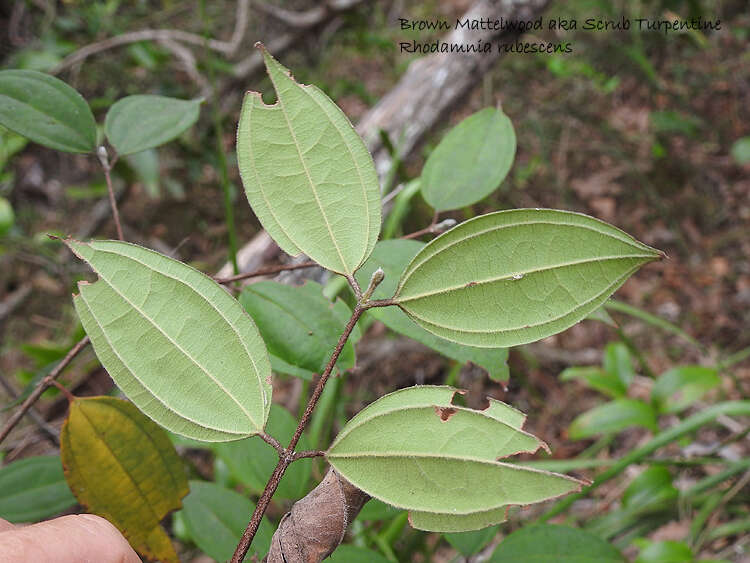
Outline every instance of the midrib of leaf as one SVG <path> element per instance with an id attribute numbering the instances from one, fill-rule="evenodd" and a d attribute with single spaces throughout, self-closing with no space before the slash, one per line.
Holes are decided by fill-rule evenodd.
<path id="1" fill-rule="evenodd" d="M 605 262 L 611 260 L 616 260 L 636 258 L 653 258 L 652 254 L 633 254 L 631 255 L 618 255 L 588 258 L 560 263 L 532 269 L 514 271 L 513 273 L 506 274 L 481 280 L 472 281 L 470 287 L 479 286 L 485 284 L 514 279 L 514 276 L 519 275 L 525 276 L 550 270 L 591 263 Z M 449 293 L 458 290 L 467 288 L 467 282 L 456 286 L 442 288 L 437 290 L 409 296 L 397 299 L 398 303 L 402 303 L 422 298 Z"/>
<path id="2" fill-rule="evenodd" d="M 644 249 L 623 233 L 623 236 L 616 236 L 616 234 L 599 230 L 587 225 L 581 225 L 576 223 L 532 220 L 533 221 L 522 221 L 496 226 L 465 236 L 450 243 L 444 246 L 440 246 L 436 241 L 440 240 L 439 236 L 423 248 L 420 252 L 426 254 L 420 262 L 416 262 L 420 255 L 415 256 L 412 262 L 407 265 L 406 273 L 397 289 L 396 294 L 397 296 L 406 281 L 416 269 L 439 254 L 454 246 L 464 243 L 489 233 L 519 226 L 534 225 L 550 225 L 558 227 L 565 227 L 586 229 L 604 236 L 609 236 L 640 250 Z M 479 217 L 487 217 L 493 214 L 490 214 Z M 512 212 L 497 212 L 500 213 L 513 213 Z"/>
<path id="3" fill-rule="evenodd" d="M 381 412 L 359 420 L 355 424 L 349 425 L 343 430 L 339 434 L 334 442 L 330 447 L 331 450 L 353 431 L 365 424 L 382 417 L 388 416 L 396 412 L 415 411 L 420 410 L 433 409 L 436 407 L 445 407 L 482 416 L 498 424 L 505 426 L 513 432 L 533 438 L 538 443 L 540 440 L 533 435 L 521 429 L 515 427 L 490 415 L 484 410 L 476 410 L 455 405 L 451 403 L 447 403 L 442 405 L 421 405 L 402 407 L 397 407 L 390 410 Z M 506 440 L 506 444 L 514 436 L 510 435 Z M 537 448 L 534 451 L 538 450 L 541 445 L 537 443 Z"/>
<path id="4" fill-rule="evenodd" d="M 154 510 L 146 494 L 141 489 L 139 485 L 125 467 L 120 462 L 118 458 L 114 453 L 107 442 L 105 441 L 95 425 L 94 425 L 86 414 L 83 409 L 79 408 L 80 413 L 91 428 L 96 436 L 109 452 L 121 470 L 132 484 L 138 493 L 143 503 L 152 515 L 157 526 L 159 525 L 160 519 Z M 87 486 L 85 491 L 90 494 L 93 489 Z M 82 475 L 79 472 L 79 477 Z"/>
<path id="5" fill-rule="evenodd" d="M 13 97 L 3 93 L 0 98 L 5 97 L 24 105 L 27 111 L 33 112 L 34 117 L 32 118 L 38 121 L 54 122 L 55 126 L 59 127 L 65 131 L 65 135 L 76 138 L 77 142 L 88 145 L 89 141 L 81 136 L 77 130 L 69 127 L 61 121 L 50 114 L 42 112 L 36 108 L 25 103 L 24 100 Z M 60 93 L 56 90 L 52 89 L 56 95 Z"/>
<path id="6" fill-rule="evenodd" d="M 408 315 L 419 319 L 427 324 L 442 328 L 464 333 L 472 333 L 485 334 L 489 332 L 495 334 L 520 330 L 541 326 L 554 322 L 574 313 L 579 309 L 596 300 L 609 291 L 609 289 L 616 286 L 638 269 L 641 265 L 637 265 L 626 271 L 624 275 L 618 278 L 603 290 L 584 302 L 579 303 L 576 309 L 537 323 L 526 324 L 516 327 L 497 329 L 493 329 L 490 331 L 478 329 L 461 329 L 445 325 L 431 320 L 427 320 L 409 310 L 405 311 Z"/>
<path id="7" fill-rule="evenodd" d="M 546 471 L 503 462 L 472 458 L 452 458 L 408 453 L 408 455 L 401 453 L 390 457 L 395 458 L 401 458 L 407 461 L 413 461 L 426 480 L 432 481 L 431 477 L 427 475 L 419 464 L 419 459 L 429 459 L 459 461 L 465 461 L 485 465 L 491 467 L 502 467 L 523 473 L 535 473 L 557 478 L 581 485 L 586 483 L 575 478 Z M 478 512 L 484 512 L 508 506 L 508 502 L 504 502 L 477 510 L 453 511 L 440 512 L 434 509 L 418 508 L 395 503 L 391 499 L 385 500 L 382 495 L 373 494 L 360 484 L 356 476 L 345 474 L 345 478 L 354 485 L 374 497 L 398 508 L 434 514 L 465 515 L 474 514 Z M 565 492 L 554 496 L 544 497 L 544 500 L 550 500 L 564 496 L 569 493 Z M 357 456 L 358 458 L 377 457 L 389 457 L 385 455 L 368 455 Z M 344 459 L 349 456 L 340 455 L 340 456 L 327 455 L 326 458 L 338 457 Z"/>
<path id="8" fill-rule="evenodd" d="M 106 341 L 111 351 L 139 384 L 150 393 L 151 396 L 167 410 L 173 413 L 177 416 L 194 424 L 199 427 L 235 435 L 241 437 L 247 434 L 243 433 L 211 426 L 193 419 L 169 406 L 151 390 L 151 388 L 147 385 L 137 376 L 135 372 L 116 350 L 103 328 L 101 323 L 92 310 L 82 292 L 78 297 L 83 300 L 89 313 L 99 329 L 103 337 Z"/>
<path id="9" fill-rule="evenodd" d="M 326 214 L 318 196 L 316 188 L 313 182 L 294 130 L 287 112 L 281 94 L 277 95 L 279 108 L 284 116 L 296 150 L 309 184 L 310 188 L 325 224 L 327 231 L 341 261 L 342 267 L 347 274 L 352 274 L 349 270 L 340 248 L 335 238 Z M 277 92 L 281 92 L 271 73 L 268 74 Z M 307 92 L 308 99 L 312 97 Z"/>
<path id="10" fill-rule="evenodd" d="M 262 394 L 264 399 L 264 404 L 271 400 L 266 396 L 266 392 L 261 381 L 261 375 L 255 360 L 249 350 L 238 328 L 224 314 L 221 309 L 192 286 L 184 281 L 138 259 L 132 256 L 123 254 L 100 248 L 94 248 L 95 251 L 111 254 L 136 262 L 150 271 L 177 282 L 191 291 L 210 306 L 232 329 L 237 336 L 242 347 L 251 363 Z M 146 317 L 133 303 L 132 306 L 153 324 L 155 327 L 171 341 L 171 338 L 158 327 L 151 318 Z M 131 303 L 127 298 L 114 287 L 112 283 L 97 272 L 102 279 L 129 303 Z M 199 364 L 193 360 L 209 377 L 213 379 L 211 375 Z M 162 258 L 160 254 L 147 250 L 152 253 L 158 258 Z M 243 411 L 247 413 L 237 400 L 233 398 Z M 217 382 L 217 383 L 231 398 L 231 395 Z M 248 414 L 248 418 L 255 424 L 255 421 Z M 193 270 L 198 274 L 206 276 L 197 270 Z M 192 361 L 192 356 L 186 354 Z"/>
<path id="11" fill-rule="evenodd" d="M 343 144 L 347 149 L 357 171 L 360 186 L 362 190 L 363 199 L 366 209 L 366 231 L 367 240 L 366 249 L 370 248 L 370 211 L 368 198 L 366 189 L 360 166 L 350 146 L 347 142 L 338 124 L 325 107 L 319 101 L 314 95 L 307 94 L 324 112 L 329 118 L 339 135 Z M 358 265 L 355 269 L 363 262 L 363 257 L 358 261 Z M 331 110 L 335 112 L 337 108 L 335 106 Z"/>

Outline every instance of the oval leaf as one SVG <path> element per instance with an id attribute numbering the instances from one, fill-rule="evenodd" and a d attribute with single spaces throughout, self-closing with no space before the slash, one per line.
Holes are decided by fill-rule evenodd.
<path id="1" fill-rule="evenodd" d="M 344 114 L 323 92 L 313 86 L 302 86 L 295 82 L 287 70 L 274 59 L 260 45 L 268 72 L 278 97 L 277 103 L 270 106 L 264 103 L 259 92 L 249 92 L 245 97 L 238 127 L 237 156 L 239 168 L 249 202 L 264 227 L 284 251 L 293 255 L 303 252 L 327 269 L 350 276 L 366 259 L 375 245 L 380 229 L 381 209 L 379 183 L 370 154 Z"/>
<path id="2" fill-rule="evenodd" d="M 148 557 L 162 561 L 179 561 L 170 541 L 159 522 L 171 511 L 181 507 L 181 498 L 189 492 L 183 465 L 165 432 L 140 412 L 131 402 L 109 397 L 95 397 L 73 400 L 61 432 L 61 457 L 67 482 L 79 501 L 89 512 L 105 517 L 121 531 L 136 551 Z"/>
<path id="3" fill-rule="evenodd" d="M 213 483 L 198 481 L 190 481 L 190 493 L 183 500 L 184 509 L 179 513 L 182 517 L 189 537 L 202 551 L 218 561 L 227 561 L 231 558 L 235 548 L 239 542 L 249 519 L 256 506 L 243 495 Z M 254 553 L 262 557 L 268 552 L 273 531 L 268 521 L 264 518 L 261 523 L 247 556 L 248 561 Z"/>
<path id="4" fill-rule="evenodd" d="M 490 563 L 515 563 L 519 561 L 554 561 L 558 563 L 623 563 L 625 560 L 618 550 L 600 538 L 590 533 L 565 526 L 547 525 L 536 525 L 525 527 L 511 534 L 503 540 L 493 553 Z"/>
<path id="5" fill-rule="evenodd" d="M 310 380 L 315 373 L 321 373 L 327 363 L 352 312 L 343 301 L 338 301 L 335 305 L 322 295 L 323 287 L 316 283 L 308 282 L 299 288 L 271 281 L 263 281 L 246 286 L 238 300 L 257 324 L 271 356 L 271 363 L 274 370 Z M 351 339 L 345 346 L 337 363 L 339 369 L 348 369 L 354 366 L 354 347 Z"/>
<path id="6" fill-rule="evenodd" d="M 154 95 L 136 95 L 123 98 L 114 103 L 107 112 L 104 128 L 107 139 L 120 155 L 126 155 L 162 145 L 174 139 L 194 124 L 198 118 L 202 99 L 186 100 Z"/>
<path id="7" fill-rule="evenodd" d="M 260 494 L 263 490 L 278 461 L 278 453 L 269 445 L 256 437 L 243 440 L 217 444 L 214 450 L 217 457 L 225 463 L 234 478 L 254 492 Z M 312 459 L 302 459 L 290 465 L 279 484 L 276 495 L 281 498 L 296 500 L 304 496 L 308 489 L 312 466 Z M 297 422 L 287 409 L 273 403 L 267 425 L 267 433 L 273 436 L 283 444 L 289 443 L 297 426 Z M 307 436 L 303 434 L 298 445 L 299 450 L 311 449 Z"/>
<path id="8" fill-rule="evenodd" d="M 562 331 L 579 321 L 601 305 L 640 266 L 659 257 L 660 253 L 608 224 L 582 214 L 552 210 L 519 209 L 488 214 L 463 223 L 433 240 L 416 255 L 403 275 L 395 298 L 398 305 L 419 325 L 439 336 L 459 343 L 483 347 L 505 347 L 531 342 Z"/>
<path id="9" fill-rule="evenodd" d="M 79 283 L 80 294 L 74 297 L 75 307 L 100 361 L 124 393 L 145 413 L 164 427 L 178 434 L 204 441 L 226 441 L 250 436 L 263 430 L 271 402 L 270 365 L 265 346 L 253 321 L 242 308 L 222 287 L 205 275 L 184 264 L 142 247 L 118 241 L 98 241 L 87 243 L 67 241 L 68 246 L 80 257 L 88 262 L 100 278 L 95 284 Z"/>
<path id="10" fill-rule="evenodd" d="M 651 542 L 645 541 L 645 545 L 635 560 L 635 563 L 691 563 L 695 560 L 693 554 L 689 546 L 682 542 L 670 541 L 659 541 Z"/>
<path id="11" fill-rule="evenodd" d="M 463 556 L 468 558 L 477 553 L 484 547 L 491 542 L 498 531 L 498 526 L 493 526 L 484 529 L 466 532 L 452 533 L 445 533 L 444 537 L 450 545 L 460 552 Z"/>
<path id="12" fill-rule="evenodd" d="M 92 152 L 96 143 L 96 124 L 92 113 L 86 101 L 77 91 L 62 81 L 45 73 L 29 70 L 0 70 L 0 124 L 37 143 L 64 152 L 81 153 Z"/>
<path id="13" fill-rule="evenodd" d="M 439 337 L 415 324 L 398 307 L 380 307 L 371 309 L 367 312 L 372 315 L 391 330 L 419 342 L 445 356 L 463 363 L 471 362 L 485 369 L 494 381 L 503 381 L 508 379 L 509 371 L 507 364 L 508 350 L 504 348 L 486 348 L 457 344 Z M 368 260 L 357 273 L 356 277 L 361 285 L 366 287 L 373 272 L 379 267 L 383 269 L 385 277 L 374 293 L 373 299 L 392 297 L 400 277 L 413 257 L 426 245 L 422 242 L 406 239 L 395 239 L 378 242 Z"/>
<path id="14" fill-rule="evenodd" d="M 61 462 L 59 456 L 38 456 L 23 459 L 12 463 L 0 469 L 0 517 L 12 522 L 34 522 L 55 515 L 76 504 L 76 500 L 66 483 Z"/>
<path id="15" fill-rule="evenodd" d="M 701 366 L 681 366 L 667 371 L 658 377 L 652 389 L 651 396 L 652 400 L 662 413 L 676 413 L 686 408 L 711 389 L 719 385 L 722 380 L 715 369 Z"/>
<path id="16" fill-rule="evenodd" d="M 507 505 L 533 503 L 563 495 L 580 488 L 581 482 L 568 477 L 495 461 L 500 458 L 523 452 L 534 452 L 545 444 L 521 429 L 525 416 L 507 405 L 491 398 L 488 409 L 477 411 L 455 405 L 451 402 L 455 389 L 448 387 L 419 386 L 401 390 L 378 399 L 351 419 L 342 430 L 326 454 L 329 463 L 350 482 L 372 496 L 395 506 L 410 510 L 412 526 L 421 529 L 446 532 L 478 529 L 503 521 Z"/>
<path id="17" fill-rule="evenodd" d="M 582 439 L 601 434 L 614 434 L 632 426 L 641 426 L 654 431 L 658 430 L 655 410 L 649 404 L 635 399 L 618 399 L 594 408 L 578 416 L 571 424 L 569 428 L 569 435 L 571 439 Z"/>
<path id="18" fill-rule="evenodd" d="M 424 199 L 437 211 L 457 209 L 476 203 L 497 189 L 508 173 L 515 157 L 516 139 L 511 121 L 500 109 L 486 108 L 464 119 L 449 132 L 432 152 L 426 162 L 421 177 L 421 188 Z"/>

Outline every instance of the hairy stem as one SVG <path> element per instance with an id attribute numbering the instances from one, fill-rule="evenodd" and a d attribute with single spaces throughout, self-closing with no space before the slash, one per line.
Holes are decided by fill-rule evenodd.
<path id="1" fill-rule="evenodd" d="M 79 341 L 50 373 L 40 381 L 18 410 L 12 415 L 0 432 L 0 444 L 4 440 L 24 415 L 38 399 L 41 395 L 57 378 L 62 372 L 90 341 L 88 336 L 85 337 Z"/>
<path id="2" fill-rule="evenodd" d="M 325 368 L 318 381 L 290 442 L 283 454 L 279 456 L 279 460 L 260 497 L 250 521 L 244 532 L 231 560 L 232 563 L 241 563 L 246 555 L 256 533 L 265 512 L 288 466 L 297 458 L 294 450 L 302 434 L 319 399 L 327 381 L 354 327 L 367 306 L 358 302 Z"/>
<path id="3" fill-rule="evenodd" d="M 100 146 L 97 151 L 97 155 L 104 171 L 107 188 L 112 212 L 116 227 L 118 238 L 123 242 L 124 238 L 114 191 L 111 176 L 111 171 L 114 161 L 110 162 L 106 148 L 104 146 Z"/>

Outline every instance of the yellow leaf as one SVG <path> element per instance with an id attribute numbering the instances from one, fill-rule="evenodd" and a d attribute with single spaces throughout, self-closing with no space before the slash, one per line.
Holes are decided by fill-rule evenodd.
<path id="1" fill-rule="evenodd" d="M 178 562 L 177 557 L 169 538 L 160 526 L 160 521 L 171 511 L 181 507 L 181 500 L 189 490 L 182 463 L 165 432 L 143 414 L 130 402 L 109 397 L 94 397 L 74 400 L 70 406 L 69 414 L 61 432 L 61 457 L 67 482 L 80 503 L 91 513 L 105 517 L 119 529 L 135 549 L 144 556 L 166 562 Z"/>

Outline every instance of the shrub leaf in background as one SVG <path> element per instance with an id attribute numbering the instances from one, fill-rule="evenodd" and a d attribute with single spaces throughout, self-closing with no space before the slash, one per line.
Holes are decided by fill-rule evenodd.
<path id="1" fill-rule="evenodd" d="M 314 373 L 322 373 L 352 312 L 342 300 L 332 303 L 323 295 L 323 287 L 314 282 L 306 282 L 304 286 L 296 287 L 270 281 L 264 281 L 246 286 L 239 297 L 239 301 L 255 322 L 268 348 L 272 367 L 276 371 L 311 379 Z M 353 367 L 355 358 L 353 342 L 357 340 L 356 336 L 348 340 L 337 363 L 338 368 L 344 370 Z"/>
<path id="2" fill-rule="evenodd" d="M 639 426 L 644 427 L 654 432 L 658 430 L 656 413 L 650 405 L 640 400 L 621 398 L 598 406 L 576 417 L 569 427 L 569 435 L 571 439 L 582 439 L 601 434 L 614 434 L 633 426 Z"/>
<path id="3" fill-rule="evenodd" d="M 680 412 L 696 401 L 707 392 L 720 384 L 721 379 L 716 369 L 694 365 L 675 367 L 660 375 L 657 379 L 652 389 L 651 396 L 652 401 L 661 413 L 668 414 Z"/>
<path id="4" fill-rule="evenodd" d="M 269 445 L 256 437 L 243 440 L 216 444 L 214 448 L 216 456 L 226 464 L 232 477 L 256 493 L 261 493 L 278 460 L 278 453 Z M 276 495 L 280 498 L 298 500 L 307 492 L 311 471 L 312 459 L 302 459 L 290 465 L 279 484 Z M 273 403 L 265 431 L 284 444 L 288 444 L 294 433 L 297 423 L 293 416 L 282 406 Z M 312 449 L 307 436 L 303 434 L 296 449 L 301 450 Z"/>
<path id="5" fill-rule="evenodd" d="M 535 525 L 525 527 L 511 534 L 502 541 L 496 549 L 490 559 L 490 563 L 516 563 L 520 561 L 553 561 L 557 563 L 624 563 L 625 560 L 618 550 L 603 540 L 594 535 L 581 530 L 565 526 L 549 525 Z"/>
<path id="6" fill-rule="evenodd" d="M 458 344 L 437 336 L 411 321 L 407 315 L 397 307 L 380 307 L 371 309 L 367 312 L 384 324 L 391 330 L 419 342 L 445 356 L 463 363 L 471 362 L 485 369 L 494 381 L 506 381 L 510 375 L 507 364 L 508 350 L 504 348 L 483 348 Z M 385 277 L 374 293 L 373 298 L 377 299 L 391 297 L 395 292 L 399 278 L 415 255 L 426 245 L 422 242 L 406 239 L 392 239 L 378 242 L 368 260 L 357 273 L 357 279 L 362 286 L 366 286 L 373 272 L 379 267 L 383 269 Z"/>
<path id="7" fill-rule="evenodd" d="M 525 415 L 505 404 L 492 399 L 487 410 L 478 411 L 454 405 L 452 399 L 456 390 L 446 386 L 417 386 L 385 395 L 361 411 L 347 423 L 327 452 L 326 457 L 331 466 L 353 484 L 370 495 L 394 506 L 410 510 L 411 524 L 418 529 L 447 532 L 479 529 L 504 520 L 506 506 L 513 504 L 528 504 L 560 496 L 580 488 L 581 482 L 563 475 L 539 471 L 495 461 L 501 458 L 546 447 L 539 439 L 521 430 Z"/>
<path id="8" fill-rule="evenodd" d="M 508 173 L 515 157 L 516 139 L 511 121 L 500 109 L 487 108 L 470 116 L 451 129 L 432 152 L 424 166 L 421 177 L 421 188 L 424 199 L 437 211 L 458 209 L 478 202 L 497 189 Z"/>
<path id="9" fill-rule="evenodd" d="M 271 371 L 266 348 L 254 323 L 238 302 L 213 280 L 189 266 L 142 247 L 118 241 L 95 241 L 88 244 L 70 240 L 66 243 L 76 255 L 89 263 L 100 278 L 95 284 L 81 283 L 74 304 L 99 360 L 126 395 L 145 413 L 167 429 L 182 435 L 204 441 L 225 441 L 249 436 L 263 431 L 271 403 Z"/>
<path id="10" fill-rule="evenodd" d="M 268 232 L 285 252 L 294 255 L 303 252 L 327 269 L 349 276 L 366 260 L 375 244 L 380 230 L 381 210 L 379 183 L 370 154 L 344 114 L 324 93 L 314 86 L 302 86 L 295 82 L 287 71 L 260 45 L 268 72 L 277 94 L 278 102 L 270 106 L 264 103 L 259 92 L 249 92 L 245 97 L 238 127 L 237 156 L 239 168 L 248 199 L 256 215 Z"/>
<path id="11" fill-rule="evenodd" d="M 77 91 L 59 79 L 44 73 L 28 70 L 2 70 L 0 74 L 0 124 L 44 146 L 66 152 L 83 153 L 94 151 L 96 142 L 96 124 L 92 113 L 86 101 Z"/>
<path id="12" fill-rule="evenodd" d="M 61 462 L 59 456 L 35 456 L 16 461 L 0 469 L 0 517 L 11 522 L 34 522 L 55 515 L 76 504 L 76 500 L 66 483 Z"/>
<path id="13" fill-rule="evenodd" d="M 601 221 L 578 213 L 540 209 L 520 209 L 487 214 L 460 224 L 427 244 L 414 258 L 404 273 L 395 297 L 396 302 L 417 323 L 434 334 L 459 343 L 483 347 L 505 347 L 531 342 L 562 331 L 581 320 L 598 307 L 642 265 L 659 257 L 659 252 L 637 241 L 622 231 Z"/>
<path id="14" fill-rule="evenodd" d="M 69 413 L 61 432 L 61 457 L 67 482 L 79 501 L 89 512 L 105 517 L 122 532 L 136 551 L 150 558 L 166 562 L 178 562 L 177 557 L 169 537 L 159 523 L 170 511 L 180 508 L 182 499 L 189 491 L 182 462 L 165 432 L 145 416 L 131 402 L 109 397 L 75 399 L 70 405 Z"/>
<path id="15" fill-rule="evenodd" d="M 189 481 L 190 492 L 184 499 L 181 514 L 190 539 L 205 553 L 217 561 L 229 561 L 247 524 L 248 519 L 255 509 L 255 505 L 249 499 L 238 493 L 211 482 Z M 248 554 L 248 558 L 254 553 L 260 556 L 265 555 L 269 549 L 273 530 L 267 519 L 263 518 Z"/>
<path id="16" fill-rule="evenodd" d="M 162 145 L 176 138 L 195 123 L 198 118 L 202 99 L 186 100 L 154 95 L 134 95 L 120 99 L 111 106 L 106 115 L 104 127 L 105 134 L 109 142 L 120 155 L 127 155 Z"/>
<path id="17" fill-rule="evenodd" d="M 479 530 L 455 533 L 447 533 L 443 536 L 449 544 L 465 557 L 468 558 L 478 553 L 484 547 L 489 544 L 497 533 L 499 528 L 498 526 L 492 526 Z"/>

